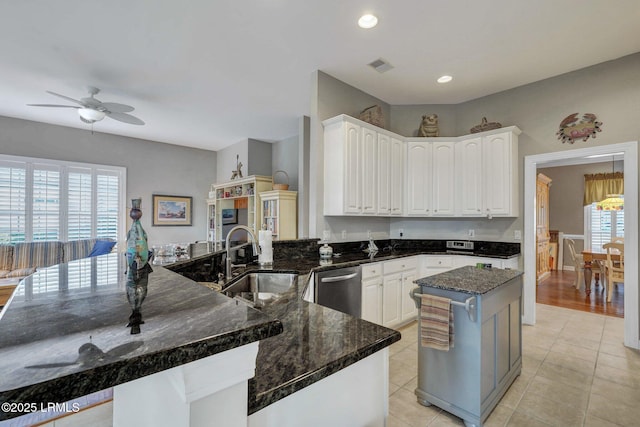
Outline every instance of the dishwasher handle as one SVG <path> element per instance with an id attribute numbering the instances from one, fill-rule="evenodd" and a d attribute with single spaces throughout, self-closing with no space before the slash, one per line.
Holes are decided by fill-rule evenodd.
<path id="1" fill-rule="evenodd" d="M 343 281 L 351 279 L 357 276 L 359 272 L 357 272 L 349 274 L 340 276 L 326 277 L 321 278 L 320 281 L 324 283 L 335 282 Z"/>

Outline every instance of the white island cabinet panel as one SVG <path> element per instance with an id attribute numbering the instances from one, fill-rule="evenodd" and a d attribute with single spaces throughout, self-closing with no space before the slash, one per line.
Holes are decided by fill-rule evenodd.
<path id="1" fill-rule="evenodd" d="M 113 426 L 133 427 L 151 425 L 161 427 L 202 427 L 211 425 L 238 426 L 247 426 L 248 380 L 254 376 L 259 343 L 255 342 L 250 344 L 128 382 L 114 387 L 113 404 Z"/>
<path id="2" fill-rule="evenodd" d="M 352 365 L 284 398 L 249 416 L 248 427 L 289 427 L 312 426 L 385 426 L 388 415 L 388 395 L 389 349 L 385 348 Z"/>

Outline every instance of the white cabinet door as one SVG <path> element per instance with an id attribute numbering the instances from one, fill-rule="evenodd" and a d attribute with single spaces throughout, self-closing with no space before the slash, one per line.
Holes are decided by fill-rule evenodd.
<path id="1" fill-rule="evenodd" d="M 463 216 L 483 216 L 482 207 L 483 188 L 482 183 L 482 153 L 481 144 L 482 138 L 476 137 L 477 138 L 465 139 L 456 143 L 456 153 L 457 167 L 456 178 L 458 184 L 456 190 L 456 214 Z"/>
<path id="2" fill-rule="evenodd" d="M 455 160 L 455 142 L 446 142 L 434 141 L 432 144 L 432 166 L 431 170 L 433 183 L 432 215 L 437 216 L 453 216 L 455 212 L 454 207 L 455 183 L 455 172 L 454 168 Z"/>
<path id="3" fill-rule="evenodd" d="M 391 214 L 391 169 L 392 165 L 391 160 L 392 151 L 391 142 L 391 137 L 385 134 L 378 134 L 378 173 L 377 177 L 378 181 L 377 190 L 378 188 L 377 199 L 377 211 L 378 215 L 387 215 Z"/>
<path id="4" fill-rule="evenodd" d="M 405 183 L 405 171 L 406 145 L 402 140 L 391 137 L 391 143 L 390 164 L 390 178 L 389 182 L 390 200 L 390 214 L 398 216 L 403 215 L 403 199 Z"/>
<path id="5" fill-rule="evenodd" d="M 361 281 L 362 282 L 362 319 L 381 325 L 383 324 L 382 313 L 382 302 L 383 298 L 382 294 L 383 288 L 382 277 L 380 276 Z"/>
<path id="6" fill-rule="evenodd" d="M 378 143 L 377 134 L 374 130 L 368 128 L 362 127 L 361 133 L 362 137 L 362 173 L 361 177 L 362 211 L 363 214 L 375 214 L 377 211 L 376 197 L 377 189 L 377 170 L 378 166 L 377 161 L 377 147 Z"/>
<path id="7" fill-rule="evenodd" d="M 429 142 L 423 141 L 410 141 L 407 146 L 407 193 L 406 197 L 407 207 L 406 214 L 413 216 L 427 216 L 431 214 L 432 177 L 431 150 L 431 146 Z"/>
<path id="8" fill-rule="evenodd" d="M 417 285 L 413 283 L 417 275 L 417 271 L 414 269 L 402 273 L 401 301 L 401 321 L 404 322 L 417 318 L 418 310 L 413 299 L 410 295 L 410 293 Z"/>
<path id="9" fill-rule="evenodd" d="M 344 125 L 345 130 L 344 149 L 345 154 L 344 169 L 344 213 L 360 213 L 362 209 L 361 190 L 362 185 L 361 178 L 362 171 L 361 166 L 362 157 L 361 128 L 353 123 L 345 122 Z M 339 140 L 333 143 L 339 144 Z M 324 189 L 328 191 L 331 189 Z"/>
<path id="10" fill-rule="evenodd" d="M 517 187 L 518 189 L 517 158 L 517 137 L 511 131 L 483 137 L 482 142 L 483 195 L 483 214 L 494 216 L 517 216 L 518 212 Z"/>
<path id="11" fill-rule="evenodd" d="M 400 295 L 402 288 L 402 273 L 398 273 L 392 275 L 384 276 L 383 283 L 383 320 L 382 324 L 387 327 L 396 325 L 401 322 L 401 304 Z"/>

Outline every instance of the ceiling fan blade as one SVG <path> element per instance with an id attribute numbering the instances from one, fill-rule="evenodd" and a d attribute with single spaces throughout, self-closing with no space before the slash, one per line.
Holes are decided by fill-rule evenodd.
<path id="1" fill-rule="evenodd" d="M 84 106 L 83 102 L 80 101 L 57 93 L 50 91 L 45 91 L 48 93 L 52 95 L 60 97 L 64 99 L 66 99 L 80 105 Z"/>
<path id="2" fill-rule="evenodd" d="M 47 107 L 66 108 L 73 108 L 78 109 L 82 107 L 77 106 L 60 105 L 54 104 L 25 104 L 28 106 Z"/>
<path id="3" fill-rule="evenodd" d="M 118 103 L 108 102 L 104 102 L 100 104 L 108 110 L 114 113 L 127 113 L 133 111 L 134 111 L 134 107 L 127 105 Z"/>
<path id="4" fill-rule="evenodd" d="M 146 124 L 142 120 L 138 118 L 128 114 L 115 112 L 109 112 L 111 111 L 107 112 L 107 117 L 109 117 L 115 120 L 130 124 L 138 125 L 142 125 Z"/>

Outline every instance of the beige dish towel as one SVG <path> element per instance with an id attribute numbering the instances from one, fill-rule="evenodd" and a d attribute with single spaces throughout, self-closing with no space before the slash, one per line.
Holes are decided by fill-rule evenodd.
<path id="1" fill-rule="evenodd" d="M 454 347 L 454 325 L 452 305 L 450 299 L 432 295 L 422 294 L 420 315 L 421 319 L 420 324 L 421 329 L 420 333 L 422 346 L 444 351 Z"/>

